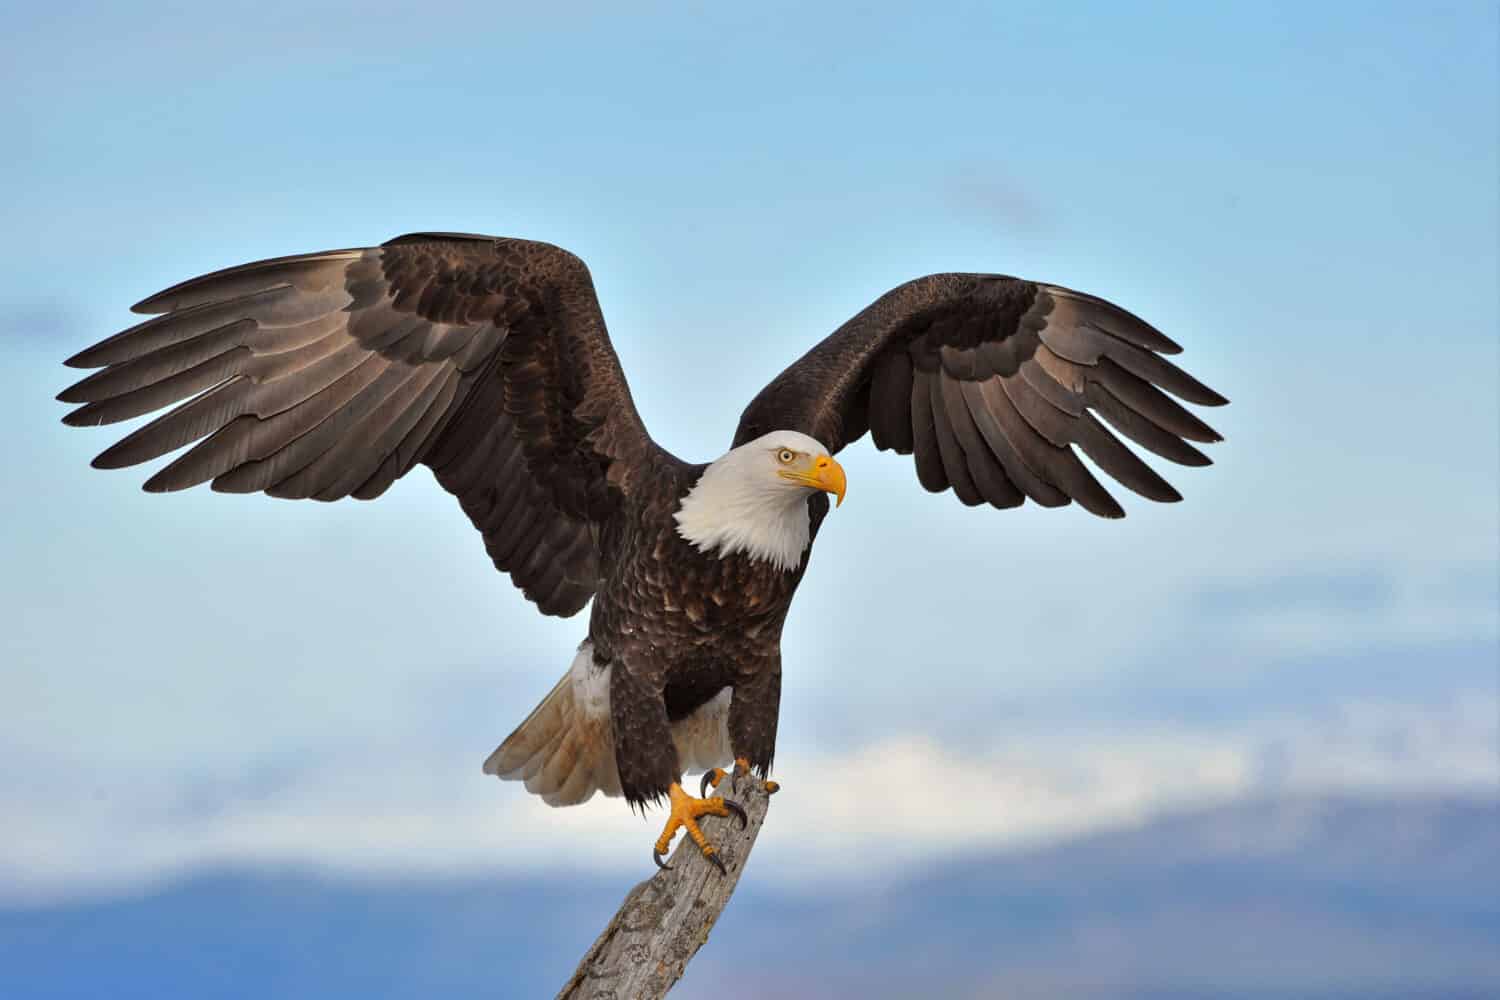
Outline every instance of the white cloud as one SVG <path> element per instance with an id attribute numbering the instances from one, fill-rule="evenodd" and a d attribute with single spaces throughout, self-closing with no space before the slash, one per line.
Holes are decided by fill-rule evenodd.
<path id="1" fill-rule="evenodd" d="M 1279 791 L 1359 791 L 1404 794 L 1500 786 L 1500 732 L 1492 692 L 1477 692 L 1430 707 L 1356 701 L 1319 715 L 1266 718 L 1222 729 L 1034 723 L 1009 727 L 984 751 L 966 755 L 926 739 L 898 736 L 848 753 L 794 756 L 776 775 L 784 784 L 756 853 L 757 879 L 788 884 L 864 878 L 873 859 L 888 876 L 959 850 L 1026 843 L 1144 819 L 1160 810 Z M 645 875 L 660 813 L 634 817 L 619 800 L 596 799 L 580 808 L 557 810 L 482 776 L 472 755 L 405 756 L 392 747 L 368 747 L 276 781 L 236 784 L 144 778 L 101 791 L 73 768 L 34 772 L 27 786 L 0 790 L 4 837 L 0 842 L 0 886 L 11 901 L 123 891 L 191 871 L 220 866 L 295 865 L 362 876 L 467 875 L 555 868 Z"/>

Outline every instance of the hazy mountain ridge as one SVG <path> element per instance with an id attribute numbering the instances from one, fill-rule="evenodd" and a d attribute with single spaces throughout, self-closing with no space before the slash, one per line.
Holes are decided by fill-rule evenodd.
<path id="1" fill-rule="evenodd" d="M 1500 921 L 1500 811 L 1494 801 L 1439 799 L 1397 802 L 1338 798 L 1243 802 L 1166 816 L 1132 829 L 1103 832 L 1028 851 L 973 857 L 944 865 L 852 907 L 816 914 L 817 921 L 789 936 L 807 950 L 812 934 L 826 957 L 844 950 L 856 961 L 824 961 L 823 972 L 843 980 L 840 989 L 896 997 L 938 982 L 957 995 L 1200 996 L 1490 995 L 1500 984 L 1500 957 L 1491 955 Z M 902 983 L 900 955 L 923 971 Z M 886 956 L 885 970 L 865 963 L 869 953 Z"/>
<path id="2" fill-rule="evenodd" d="M 888 885 L 803 898 L 756 893 L 753 873 L 674 996 L 819 996 L 1233 996 L 1258 997 L 1481 996 L 1500 990 L 1500 957 L 1493 954 L 1500 917 L 1500 810 L 1495 800 L 1299 798 L 1235 803 L 1168 816 L 1035 849 L 952 859 Z M 286 872 L 208 874 L 135 899 L 0 910 L 0 995 L 17 998 L 119 996 L 550 996 L 613 910 L 631 880 L 582 882 L 557 873 L 528 879 L 360 884 Z M 729 951 L 763 951 L 763 977 L 730 976 Z"/>

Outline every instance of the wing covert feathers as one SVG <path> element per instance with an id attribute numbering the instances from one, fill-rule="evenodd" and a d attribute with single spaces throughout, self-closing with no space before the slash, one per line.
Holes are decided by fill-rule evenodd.
<path id="1" fill-rule="evenodd" d="M 734 441 L 737 445 L 773 429 L 798 429 L 837 451 L 870 430 L 876 448 L 913 456 L 919 482 L 931 492 L 952 489 L 963 503 L 1013 507 L 1029 499 L 1049 508 L 1074 502 L 1102 517 L 1122 517 L 1125 511 L 1079 458 L 1080 454 L 1130 490 L 1160 503 L 1180 500 L 1180 494 L 1115 434 L 1181 466 L 1206 466 L 1210 459 L 1187 442 L 1213 443 L 1221 436 L 1172 397 L 1205 406 L 1223 405 L 1227 400 L 1165 358 L 1182 348 L 1136 316 L 1104 300 L 1068 289 L 999 275 L 937 274 L 898 286 L 849 321 L 773 380 L 745 410 Z"/>
<path id="2" fill-rule="evenodd" d="M 152 317 L 68 359 L 68 366 L 100 369 L 62 392 L 58 399 L 79 405 L 63 419 L 75 427 L 107 424 L 167 410 L 101 453 L 93 464 L 104 469 L 130 466 L 189 448 L 146 481 L 148 491 L 172 491 L 210 481 L 215 490 L 323 500 L 376 497 L 419 462 L 428 464 L 481 531 L 491 558 L 547 613 L 572 614 L 592 596 L 600 571 L 590 529 L 609 517 L 652 444 L 634 407 L 602 319 L 587 270 L 576 257 L 548 244 L 459 234 L 413 234 L 376 247 L 290 256 L 234 267 L 178 284 L 134 306 Z"/>

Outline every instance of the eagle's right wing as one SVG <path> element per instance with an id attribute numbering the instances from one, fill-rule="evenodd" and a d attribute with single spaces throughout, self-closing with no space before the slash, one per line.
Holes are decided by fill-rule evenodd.
<path id="1" fill-rule="evenodd" d="M 162 314 L 85 350 L 65 363 L 98 371 L 59 394 L 60 401 L 83 404 L 64 418 L 78 427 L 117 422 L 180 403 L 99 455 L 94 466 L 113 469 L 145 462 L 198 442 L 146 482 L 147 491 L 173 491 L 211 480 L 215 490 L 326 500 L 376 497 L 419 461 L 429 465 L 479 529 L 493 560 L 545 614 L 570 615 L 582 608 L 598 586 L 600 569 L 593 528 L 610 516 L 656 448 L 640 420 L 608 336 L 588 271 L 579 258 L 546 243 L 453 234 L 413 234 L 375 247 L 292 256 L 234 267 L 179 284 L 134 306 L 136 312 Z"/>

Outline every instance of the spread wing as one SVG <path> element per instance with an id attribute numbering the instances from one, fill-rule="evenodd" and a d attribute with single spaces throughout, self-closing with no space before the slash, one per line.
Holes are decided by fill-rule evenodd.
<path id="1" fill-rule="evenodd" d="M 1163 358 L 1182 349 L 1139 318 L 1099 298 L 1064 288 L 995 275 L 937 274 L 900 285 L 854 317 L 772 381 L 746 408 L 735 437 L 736 445 L 776 429 L 806 432 L 835 452 L 870 431 L 876 447 L 914 455 L 918 480 L 931 492 L 953 489 L 964 504 L 1014 507 L 1028 498 L 1049 508 L 1076 501 L 1087 510 L 1106 517 L 1123 517 L 1122 508 L 1079 459 L 1075 447 L 1125 487 L 1156 501 L 1177 501 L 1181 495 L 1117 438 L 1109 427 L 1157 455 L 1183 465 L 1206 466 L 1210 460 L 1188 442 L 1216 442 L 1220 436 L 1171 397 L 1213 407 L 1227 400 Z"/>
<path id="2" fill-rule="evenodd" d="M 480 530 L 491 558 L 544 613 L 570 615 L 583 607 L 598 585 L 600 569 L 594 529 L 610 516 L 654 446 L 640 421 L 605 327 L 587 268 L 577 257 L 546 243 L 453 234 L 413 234 L 375 248 L 329 251 L 251 263 L 187 281 L 137 304 L 133 311 L 159 315 L 81 352 L 66 364 L 101 369 L 58 395 L 63 402 L 83 404 L 63 419 L 78 427 L 111 423 L 179 404 L 97 456 L 96 468 L 133 466 L 198 442 L 146 482 L 147 491 L 173 491 L 209 481 L 216 490 L 324 500 L 377 497 L 418 462 L 427 464 Z"/>

